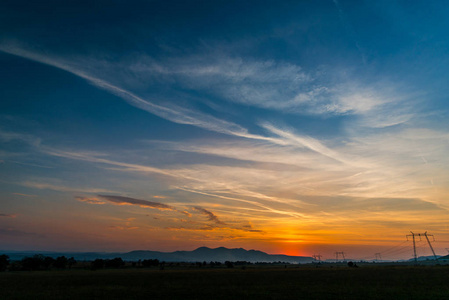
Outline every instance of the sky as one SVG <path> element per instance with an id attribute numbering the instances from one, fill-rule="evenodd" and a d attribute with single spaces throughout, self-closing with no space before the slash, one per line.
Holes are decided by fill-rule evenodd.
<path id="1" fill-rule="evenodd" d="M 434 247 L 437 254 L 446 255 L 449 244 L 449 101 L 448 97 L 449 41 L 449 7 L 445 1 L 348 1 L 344 0 L 288 1 L 42 1 L 0 1 L 0 250 L 72 251 L 191 250 L 201 246 L 255 249 L 275 254 L 333 257 L 335 252 L 344 250 L 346 257 L 370 259 L 380 252 L 385 259 L 411 258 L 414 252 L 406 234 L 427 232 L 435 237 Z M 418 242 L 418 255 L 431 255 L 424 239 Z"/>

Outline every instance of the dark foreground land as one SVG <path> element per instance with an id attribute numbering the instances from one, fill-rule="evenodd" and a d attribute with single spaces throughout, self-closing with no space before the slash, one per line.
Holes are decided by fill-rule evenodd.
<path id="1" fill-rule="evenodd" d="M 288 268 L 207 269 L 161 270 L 152 269 L 90 270 L 76 270 L 24 272 L 0 272 L 0 299 L 43 299 L 47 300 L 56 299 L 246 299 L 408 299 L 449 299 L 449 266 L 423 266 L 419 267 L 389 266 L 350 268 L 345 267 L 323 268 L 289 266 Z"/>

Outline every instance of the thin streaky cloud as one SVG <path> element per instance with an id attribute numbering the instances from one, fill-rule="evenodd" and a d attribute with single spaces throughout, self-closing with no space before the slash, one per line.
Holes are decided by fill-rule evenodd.
<path id="1" fill-rule="evenodd" d="M 37 195 L 28 194 L 18 193 L 13 193 L 11 194 L 20 196 L 29 197 L 37 197 Z"/>
<path id="2" fill-rule="evenodd" d="M 98 188 L 93 188 L 73 187 L 53 184 L 41 182 L 25 181 L 24 182 L 20 182 L 17 184 L 24 186 L 37 189 L 46 190 L 51 190 L 63 192 L 75 192 L 94 193 L 92 194 L 101 193 L 117 193 L 119 192 Z"/>
<path id="3" fill-rule="evenodd" d="M 99 78 L 94 77 L 66 63 L 62 62 L 57 59 L 26 50 L 15 45 L 2 43 L 0 46 L 0 51 L 61 69 L 82 78 L 98 87 L 111 93 L 123 99 L 134 106 L 175 123 L 191 125 L 202 128 L 207 130 L 244 138 L 269 141 L 281 145 L 286 143 L 281 139 L 271 137 L 267 137 L 249 133 L 248 130 L 234 123 L 230 122 L 207 115 L 197 111 L 190 110 L 180 107 L 166 107 L 155 104 L 136 95 L 131 92 L 107 82 Z"/>
<path id="4" fill-rule="evenodd" d="M 75 199 L 81 202 L 85 202 L 85 203 L 101 205 L 101 204 L 105 204 L 106 202 L 97 198 L 98 197 L 92 197 L 76 196 Z"/>
<path id="5" fill-rule="evenodd" d="M 225 223 L 220 220 L 219 220 L 218 216 L 217 216 L 212 212 L 204 208 L 197 206 L 195 206 L 192 208 L 202 213 L 207 216 L 209 220 L 221 225 L 225 225 Z"/>
<path id="6" fill-rule="evenodd" d="M 176 188 L 187 192 L 199 194 L 207 196 L 229 200 L 250 204 L 263 209 L 259 211 L 264 212 L 269 212 L 278 214 L 283 215 L 287 215 L 296 218 L 306 218 L 305 216 L 299 213 L 293 212 L 289 212 L 275 209 L 259 203 L 255 201 L 252 201 L 234 197 L 225 196 L 204 191 L 191 189 L 183 187 L 176 187 Z"/>
<path id="7" fill-rule="evenodd" d="M 311 137 L 305 137 L 294 134 L 288 131 L 277 128 L 270 124 L 266 123 L 261 125 L 262 127 L 279 136 L 283 138 L 285 143 L 295 146 L 304 147 L 316 152 L 320 154 L 336 160 L 343 163 L 350 163 L 347 159 L 343 158 L 340 154 L 324 145 L 319 141 Z"/>
<path id="8" fill-rule="evenodd" d="M 121 205 L 136 205 L 142 207 L 152 208 L 162 210 L 170 210 L 174 211 L 177 210 L 173 207 L 169 205 L 157 202 L 139 199 L 128 197 L 121 196 L 107 195 L 97 195 L 97 196 L 110 202 L 114 204 Z"/>
<path id="9" fill-rule="evenodd" d="M 63 151 L 47 147 L 42 151 L 50 155 L 72 159 L 85 161 L 104 164 L 117 166 L 122 168 L 116 170 L 129 171 L 149 173 L 154 173 L 171 177 L 188 179 L 192 180 L 196 180 L 195 178 L 181 174 L 177 172 L 169 170 L 166 170 L 149 166 L 134 164 L 119 162 L 107 159 L 96 157 L 89 154 L 88 153 L 78 152 Z"/>
<path id="10" fill-rule="evenodd" d="M 58 59 L 43 55 L 23 49 L 15 45 L 0 44 L 0 51 L 61 69 L 84 79 L 98 87 L 111 93 L 123 99 L 132 105 L 173 122 L 181 124 L 186 124 L 195 126 L 212 131 L 233 135 L 245 137 L 247 133 L 247 130 L 236 124 L 219 119 L 199 112 L 176 106 L 166 107 L 155 104 L 136 95 L 131 92 L 116 86 L 99 78 L 94 77 L 66 63 L 59 61 Z"/>
<path id="11" fill-rule="evenodd" d="M 0 130 L 0 139 L 6 142 L 13 141 L 11 140 L 16 140 L 21 141 L 27 144 L 38 147 L 41 143 L 41 139 L 29 134 L 26 134 L 14 132 Z"/>
<path id="12" fill-rule="evenodd" d="M 11 218 L 15 218 L 18 216 L 15 214 L 8 214 L 0 213 L 0 217 Z"/>

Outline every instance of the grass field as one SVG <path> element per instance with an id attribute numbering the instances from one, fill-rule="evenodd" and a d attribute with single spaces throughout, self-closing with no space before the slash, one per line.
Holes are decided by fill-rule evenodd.
<path id="1" fill-rule="evenodd" d="M 31 272 L 0 272 L 0 299 L 43 299 L 47 300 L 56 299 L 364 299 L 449 299 L 449 266 L 417 267 L 389 267 L 385 266 L 352 268 L 343 267 L 335 268 L 319 268 L 305 267 L 295 268 L 290 266 L 286 269 L 282 268 L 212 269 L 159 270 L 137 269 L 105 270 L 92 271 L 88 270 L 43 271 Z"/>

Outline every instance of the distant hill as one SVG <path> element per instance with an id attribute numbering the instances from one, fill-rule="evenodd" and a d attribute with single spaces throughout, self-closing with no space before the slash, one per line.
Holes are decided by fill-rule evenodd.
<path id="1" fill-rule="evenodd" d="M 424 261 L 431 260 L 435 260 L 435 257 L 432 255 L 428 256 L 423 256 L 417 257 L 417 261 Z M 441 258 L 441 255 L 436 255 L 436 258 L 439 259 Z M 414 261 L 414 258 L 412 258 L 407 261 L 411 261 L 410 262 Z"/>
<path id="2" fill-rule="evenodd" d="M 246 250 L 242 248 L 231 249 L 223 247 L 215 248 L 201 247 L 191 251 L 186 251 L 164 252 L 144 250 L 138 250 L 125 253 L 82 252 L 14 252 L 0 251 L 0 254 L 7 254 L 13 260 L 19 260 L 27 256 L 32 256 L 36 254 L 42 254 L 46 256 L 56 257 L 60 256 L 73 257 L 77 260 L 93 260 L 97 258 L 108 259 L 119 257 L 126 261 L 136 261 L 140 259 L 157 259 L 161 261 L 172 262 L 185 262 L 220 261 L 218 262 L 233 261 L 264 262 L 269 263 L 273 262 L 298 263 L 310 263 L 314 258 L 302 256 L 274 255 L 268 254 L 264 252 L 256 250 Z"/>
<path id="3" fill-rule="evenodd" d="M 447 256 L 441 256 L 437 259 L 442 260 L 449 260 L 449 255 L 445 255 Z"/>

